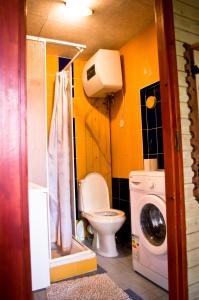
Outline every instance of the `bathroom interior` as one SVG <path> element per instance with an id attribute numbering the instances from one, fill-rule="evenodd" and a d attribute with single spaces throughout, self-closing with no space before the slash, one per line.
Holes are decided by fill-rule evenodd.
<path id="1" fill-rule="evenodd" d="M 168 299 L 168 284 L 166 242 L 166 209 L 164 184 L 164 161 L 158 52 L 153 0 L 131 1 L 89 1 L 93 11 L 92 15 L 78 19 L 65 17 L 65 1 L 33 1 L 27 0 L 27 118 L 29 191 L 30 231 L 33 290 L 37 292 L 51 283 L 98 270 L 104 271 L 124 290 L 130 289 L 137 295 L 135 299 Z M 151 244 L 153 254 L 148 256 L 154 266 L 163 273 L 164 283 L 149 272 L 136 270 L 132 261 L 139 260 L 143 254 L 137 233 L 132 230 L 140 207 L 132 204 L 134 197 L 154 197 L 146 206 L 145 214 L 140 214 L 141 221 L 146 223 L 146 227 L 141 223 L 141 231 L 145 236 L 154 233 L 155 237 Z M 63 237 L 62 220 L 57 239 L 52 238 L 54 211 L 56 205 L 60 207 L 60 202 L 53 206 L 50 202 L 53 194 L 58 187 L 58 180 L 63 183 L 62 189 L 68 200 L 67 212 L 55 213 L 65 220 L 66 246 L 62 247 Z M 64 100 L 66 107 L 64 123 L 61 128 L 67 132 L 64 142 L 66 147 L 63 160 L 59 160 L 60 148 L 54 141 L 60 138 L 56 130 L 60 124 L 58 118 L 59 113 L 63 113 L 64 109 L 57 106 L 61 79 L 57 73 L 64 70 L 66 83 Z M 138 186 L 142 179 L 148 190 L 140 196 L 138 191 L 132 192 L 131 185 Z M 66 163 L 68 167 L 64 175 L 68 180 L 58 179 Z M 109 230 L 118 219 L 119 224 L 110 234 Z M 161 200 L 160 206 L 156 206 L 156 197 Z M 41 265 L 39 270 L 37 261 L 40 254 Z M 147 212 L 153 221 L 147 223 Z M 119 79 L 119 84 L 111 83 L 111 76 L 115 82 Z M 155 250 L 164 246 L 163 253 Z M 95 228 L 98 219 L 102 226 Z M 38 237 L 42 241 L 38 251 Z M 99 81 L 91 83 L 98 75 Z M 153 190 L 154 186 L 159 188 L 157 192 Z M 102 230 L 103 225 L 108 231 Z M 40 281 L 39 271 L 42 277 Z"/>

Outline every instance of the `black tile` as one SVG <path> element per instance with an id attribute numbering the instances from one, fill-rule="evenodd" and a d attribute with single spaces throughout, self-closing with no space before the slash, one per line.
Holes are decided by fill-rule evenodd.
<path id="1" fill-rule="evenodd" d="M 73 146 L 74 158 L 78 157 L 76 155 L 76 139 L 74 137 L 73 142 Z"/>
<path id="2" fill-rule="evenodd" d="M 149 150 L 148 149 L 148 137 L 147 130 L 142 130 L 143 145 L 143 152 L 144 156 L 148 155 Z"/>
<path id="3" fill-rule="evenodd" d="M 72 121 L 73 127 L 73 137 L 77 136 L 76 135 L 76 125 L 75 121 L 76 123 L 74 116 L 73 119 L 73 123 Z"/>
<path id="4" fill-rule="evenodd" d="M 157 102 L 156 105 L 155 109 L 156 111 L 156 117 L 157 123 L 157 127 L 162 127 L 162 122 L 161 107 L 161 102 Z"/>
<path id="5" fill-rule="evenodd" d="M 157 152 L 157 142 L 156 129 L 151 129 L 153 130 L 148 130 L 148 144 L 149 154 L 156 154 Z"/>
<path id="6" fill-rule="evenodd" d="M 74 158 L 76 158 L 76 129 L 75 118 L 73 118 L 73 148 L 74 152 L 73 150 L 74 154 L 73 152 L 74 155 Z"/>
<path id="7" fill-rule="evenodd" d="M 79 210 L 78 207 L 78 182 L 76 177 L 75 180 L 75 196 L 76 210 L 76 220 L 78 217 Z"/>
<path id="8" fill-rule="evenodd" d="M 114 209 L 118 209 L 119 211 L 120 207 L 120 203 L 118 202 L 120 202 L 118 198 L 112 198 L 112 206 Z"/>
<path id="9" fill-rule="evenodd" d="M 120 184 L 119 193 L 119 198 L 125 200 L 129 201 L 129 181 L 128 179 L 120 178 L 120 182 L 119 180 Z"/>
<path id="10" fill-rule="evenodd" d="M 112 197 L 114 198 L 118 198 L 119 200 L 119 178 L 112 178 Z"/>
<path id="11" fill-rule="evenodd" d="M 124 213 L 125 211 L 126 219 L 126 220 L 129 224 L 130 222 L 130 202 L 125 201 L 121 200 L 120 201 L 119 203 L 120 207 L 119 209 L 123 211 Z"/>
<path id="12" fill-rule="evenodd" d="M 77 159 L 74 155 L 74 167 L 75 173 L 74 171 L 75 175 L 75 178 L 77 178 L 77 173 L 76 175 L 77 172 L 76 171 L 77 167 L 76 169 L 77 163 Z"/>
<path id="13" fill-rule="evenodd" d="M 144 159 L 148 159 L 149 157 L 148 153 L 144 154 Z"/>
<path id="14" fill-rule="evenodd" d="M 157 153 L 155 154 L 149 154 L 147 158 L 150 159 L 152 159 L 157 158 L 158 154 Z"/>
<path id="15" fill-rule="evenodd" d="M 117 242 L 121 243 L 121 244 L 130 242 L 131 240 L 131 227 L 129 223 L 125 222 L 121 228 L 116 234 L 116 238 Z"/>
<path id="16" fill-rule="evenodd" d="M 141 106 L 141 111 L 142 125 L 142 129 L 147 129 L 147 121 L 146 110 L 146 106 L 144 105 Z"/>
<path id="17" fill-rule="evenodd" d="M 156 113 L 155 108 L 148 109 L 147 107 L 147 123 L 148 129 L 156 128 L 157 126 L 156 117 Z"/>
<path id="18" fill-rule="evenodd" d="M 163 139 L 162 128 L 157 128 L 157 136 L 158 140 L 157 138 L 158 144 L 158 153 L 163 153 L 164 152 L 163 147 Z"/>
<path id="19" fill-rule="evenodd" d="M 158 168 L 160 169 L 164 169 L 164 154 L 158 154 Z"/>
<path id="20" fill-rule="evenodd" d="M 59 71 L 62 71 L 66 65 L 70 62 L 71 59 L 67 58 L 59 57 Z"/>
<path id="21" fill-rule="evenodd" d="M 160 102 L 160 83 L 158 83 L 154 88 L 154 94 L 158 102 L 159 100 Z"/>
<path id="22" fill-rule="evenodd" d="M 146 99 L 145 98 L 145 89 L 141 89 L 140 91 L 141 105 L 144 106 L 145 106 Z"/>

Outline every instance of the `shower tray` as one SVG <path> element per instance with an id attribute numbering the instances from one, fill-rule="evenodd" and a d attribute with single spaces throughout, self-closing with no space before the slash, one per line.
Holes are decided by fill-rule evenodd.
<path id="1" fill-rule="evenodd" d="M 51 282 L 54 282 L 59 281 L 64 279 L 94 271 L 97 269 L 97 263 L 96 256 L 95 252 L 94 252 L 86 246 L 82 244 L 73 237 L 71 253 L 67 255 L 63 256 L 61 256 L 58 250 L 52 250 L 52 254 L 51 252 L 52 257 L 50 261 L 50 278 Z"/>

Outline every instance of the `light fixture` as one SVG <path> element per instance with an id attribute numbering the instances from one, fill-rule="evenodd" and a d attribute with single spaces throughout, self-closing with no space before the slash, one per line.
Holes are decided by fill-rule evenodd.
<path id="1" fill-rule="evenodd" d="M 66 11 L 67 15 L 71 17 L 88 16 L 93 14 L 93 13 L 92 9 L 89 8 L 84 1 L 80 0 L 64 0 L 65 5 L 66 7 Z"/>

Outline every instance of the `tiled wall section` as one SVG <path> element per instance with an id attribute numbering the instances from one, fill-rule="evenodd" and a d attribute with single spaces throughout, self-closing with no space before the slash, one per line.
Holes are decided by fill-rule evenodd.
<path id="1" fill-rule="evenodd" d="M 126 220 L 124 224 L 120 230 L 116 233 L 116 235 L 118 242 L 123 243 L 129 243 L 131 240 L 131 228 L 130 209 L 130 205 L 129 188 L 129 184 L 128 179 L 120 178 L 112 178 L 112 190 L 113 208 L 118 209 L 124 211 L 126 216 Z"/>
<path id="2" fill-rule="evenodd" d="M 164 159 L 163 146 L 162 125 L 161 112 L 160 85 L 160 81 L 150 85 L 140 90 L 141 104 L 142 127 L 143 145 L 143 149 L 144 159 L 151 159 L 158 158 L 158 169 L 164 169 Z M 153 108 L 149 109 L 146 105 L 146 101 L 149 96 L 155 96 L 157 100 L 156 104 Z"/>

